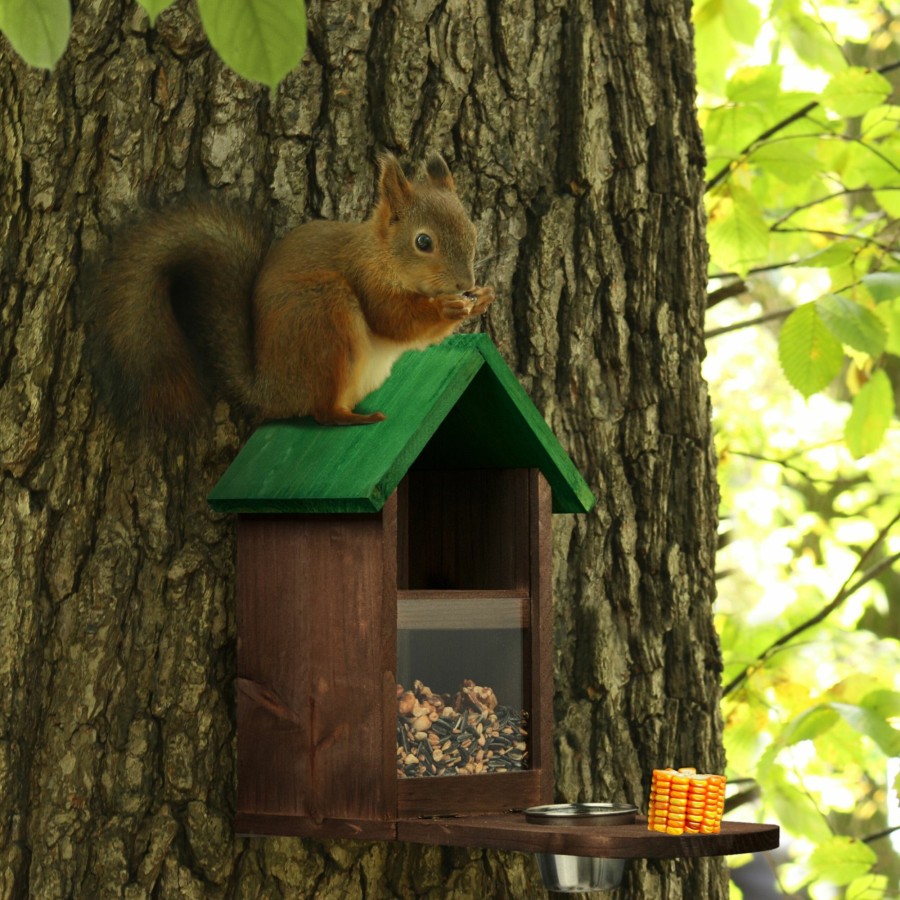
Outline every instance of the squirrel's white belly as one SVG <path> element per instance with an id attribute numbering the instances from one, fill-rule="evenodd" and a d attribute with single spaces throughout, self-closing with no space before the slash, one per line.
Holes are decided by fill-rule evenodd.
<path id="1" fill-rule="evenodd" d="M 389 375 L 395 362 L 410 346 L 385 339 L 370 333 L 369 338 L 369 351 L 365 360 L 360 368 L 357 381 L 357 402 L 382 385 Z"/>

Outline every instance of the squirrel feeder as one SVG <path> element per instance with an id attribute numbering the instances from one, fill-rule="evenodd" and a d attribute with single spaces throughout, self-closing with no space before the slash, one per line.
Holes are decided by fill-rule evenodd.
<path id="1" fill-rule="evenodd" d="M 387 421 L 364 428 L 320 427 L 306 419 L 271 423 L 257 430 L 208 497 L 215 510 L 238 513 L 237 599 L 238 657 L 238 805 L 235 826 L 239 833 L 391 840 L 617 858 L 717 855 L 776 847 L 778 828 L 724 822 L 720 834 L 682 838 L 650 832 L 645 824 L 586 827 L 528 822 L 521 809 L 553 803 L 552 724 L 551 514 L 587 512 L 596 503 L 593 494 L 486 335 L 462 335 L 399 360 L 390 379 L 361 405 L 386 412 Z M 503 763 L 484 765 L 493 738 L 497 747 L 516 745 Z M 475 744 L 482 768 L 459 768 Z M 470 744 L 458 737 L 475 716 Z M 509 724 L 518 715 L 523 735 Z"/>

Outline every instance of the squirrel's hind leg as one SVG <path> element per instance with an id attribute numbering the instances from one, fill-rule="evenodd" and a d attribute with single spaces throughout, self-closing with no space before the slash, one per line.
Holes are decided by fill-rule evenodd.
<path id="1" fill-rule="evenodd" d="M 340 273 L 325 271 L 281 276 L 277 286 L 268 283 L 257 321 L 258 381 L 264 391 L 260 405 L 267 419 L 310 414 L 321 424 L 348 425 L 372 424 L 384 420 L 384 413 L 357 414 L 352 409 L 362 397 L 361 379 L 371 352 L 367 326 L 353 288 Z"/>
<path id="2" fill-rule="evenodd" d="M 357 414 L 347 407 L 338 407 L 326 412 L 314 412 L 314 418 L 321 424 L 346 425 L 357 425 L 372 424 L 385 420 L 385 415 L 380 412 L 368 414 Z"/>

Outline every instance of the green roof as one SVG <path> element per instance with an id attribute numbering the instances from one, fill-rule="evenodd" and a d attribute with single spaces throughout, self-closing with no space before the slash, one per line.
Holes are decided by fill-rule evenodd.
<path id="1" fill-rule="evenodd" d="M 323 426 L 308 418 L 268 422 L 256 430 L 211 492 L 208 501 L 216 511 L 249 513 L 282 512 L 344 513 L 377 512 L 413 465 L 434 468 L 540 468 L 552 490 L 554 512 L 586 512 L 595 504 L 595 497 L 487 335 L 457 335 L 424 351 L 406 353 L 397 361 L 388 380 L 356 407 L 361 412 L 383 411 L 387 417 L 383 422 L 359 426 Z"/>

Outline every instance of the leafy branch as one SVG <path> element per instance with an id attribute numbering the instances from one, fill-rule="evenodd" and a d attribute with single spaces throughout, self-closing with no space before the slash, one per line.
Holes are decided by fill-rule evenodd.
<path id="1" fill-rule="evenodd" d="M 300 63 L 307 46 L 305 5 L 298 0 L 196 0 L 202 24 L 212 47 L 224 62 L 242 77 L 265 84 L 274 90 L 282 79 Z M 0 0 L 0 28 L 19 55 L 31 66 L 53 70 L 65 51 L 71 31 L 70 0 L 32 0 L 12 3 Z M 174 0 L 137 0 L 146 12 L 153 26 L 158 15 L 170 6 Z"/>
<path id="2" fill-rule="evenodd" d="M 723 690 L 723 697 L 727 696 L 743 684 L 751 674 L 764 665 L 772 655 L 799 636 L 823 621 L 858 590 L 900 561 L 900 552 L 893 553 L 865 571 L 863 567 L 876 549 L 900 519 L 899 512 L 879 533 L 875 539 L 860 557 L 856 565 L 833 599 L 812 616 L 774 641 L 737 675 Z"/>
<path id="3" fill-rule="evenodd" d="M 778 226 L 787 221 L 798 213 L 815 207 L 816 206 L 841 197 L 867 192 L 872 189 L 867 187 L 849 188 L 845 188 L 831 193 L 819 198 L 807 202 L 794 207 L 775 220 L 771 227 L 772 230 L 777 230 Z M 900 186 L 888 186 L 877 189 L 880 191 L 900 191 Z M 787 265 L 801 264 L 799 263 L 788 263 Z"/>
<path id="4" fill-rule="evenodd" d="M 704 339 L 709 339 L 715 337 L 748 327 L 759 325 L 767 322 L 785 318 L 793 312 L 794 308 L 790 308 L 772 311 L 761 315 L 725 326 L 708 330 L 704 334 Z"/>
<path id="5" fill-rule="evenodd" d="M 889 836 L 900 831 L 900 826 L 893 826 L 867 836 L 860 839 L 862 843 L 871 843 Z"/>
<path id="6" fill-rule="evenodd" d="M 708 293 L 706 308 L 708 309 L 724 301 L 748 292 L 749 288 L 746 282 L 740 277 L 735 275 L 735 280 L 730 284 L 724 285 Z"/>
<path id="7" fill-rule="evenodd" d="M 794 306 L 772 311 L 757 316 L 705 331 L 703 339 L 709 339 L 749 327 L 752 327 L 788 317 L 794 310 Z M 707 308 L 732 297 L 740 295 L 749 291 L 749 286 L 741 279 L 722 287 L 708 294 Z M 837 295 L 850 291 L 862 283 L 862 279 L 858 279 L 840 288 L 833 289 L 831 293 Z M 763 461 L 778 462 L 775 460 L 765 460 L 759 457 Z M 793 265 L 791 262 L 784 265 Z"/>
<path id="8" fill-rule="evenodd" d="M 786 234 L 810 234 L 835 239 L 859 241 L 867 246 L 873 246 L 887 253 L 892 250 L 894 241 L 890 244 L 884 244 L 872 237 L 850 233 L 842 233 L 827 229 L 801 228 L 786 228 L 773 225 L 770 229 L 773 233 Z"/>
<path id="9" fill-rule="evenodd" d="M 745 146 L 738 154 L 738 159 L 746 158 L 757 146 L 786 128 L 795 122 L 802 119 L 820 105 L 820 101 L 812 101 L 800 109 L 764 131 Z M 710 191 L 728 176 L 736 165 L 737 160 L 732 160 L 724 165 L 717 173 L 708 180 L 705 189 L 706 193 Z"/>
<path id="10" fill-rule="evenodd" d="M 821 100 L 810 101 L 810 102 L 765 130 L 747 144 L 738 154 L 736 159 L 727 163 L 708 180 L 705 189 L 707 193 L 729 176 L 739 160 L 745 159 L 753 150 L 766 141 L 808 115 L 821 105 Z M 900 68 L 900 60 L 881 67 L 875 71 L 881 76 Z"/>
<path id="11" fill-rule="evenodd" d="M 747 451 L 726 450 L 727 455 L 779 466 L 786 471 L 796 475 L 811 485 L 826 485 L 833 488 L 845 489 L 851 486 L 863 483 L 866 479 L 864 475 L 858 474 L 851 478 L 825 478 L 814 476 L 801 467 L 795 464 L 788 458 L 779 458 L 769 457 Z M 798 451 L 797 456 L 802 455 Z"/>
<path id="12" fill-rule="evenodd" d="M 743 290 L 728 293 L 731 287 L 727 286 L 708 293 L 708 299 L 707 308 L 733 296 L 736 296 L 749 290 L 743 279 L 747 276 L 761 274 L 778 271 L 785 268 L 802 267 L 808 260 L 813 258 L 816 254 L 811 254 L 810 256 L 799 259 L 786 260 L 761 266 L 750 267 L 744 275 L 733 271 L 727 271 L 711 273 L 709 277 L 717 280 L 738 279 L 743 286 Z"/>

